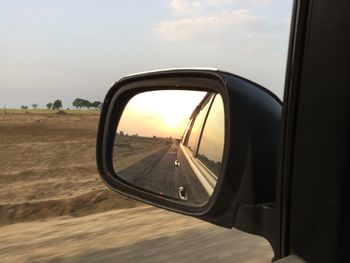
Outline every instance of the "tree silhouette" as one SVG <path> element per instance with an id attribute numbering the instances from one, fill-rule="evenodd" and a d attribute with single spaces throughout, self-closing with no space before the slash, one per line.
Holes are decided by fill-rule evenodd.
<path id="1" fill-rule="evenodd" d="M 77 109 L 79 108 L 80 110 L 82 106 L 81 104 L 81 100 L 83 99 L 77 98 L 73 101 L 72 105 Z"/>
<path id="2" fill-rule="evenodd" d="M 102 102 L 98 101 L 91 102 L 85 99 L 77 98 L 73 101 L 72 105 L 77 109 L 86 108 L 86 109 L 90 109 L 92 107 L 96 109 L 101 109 L 102 105 Z"/>
<path id="3" fill-rule="evenodd" d="M 58 99 L 54 101 L 53 104 L 52 109 L 58 109 L 58 111 L 61 107 L 62 109 L 62 101 Z"/>
<path id="4" fill-rule="evenodd" d="M 92 107 L 94 107 L 96 109 L 100 109 L 102 105 L 103 104 L 99 101 L 95 101 L 92 103 Z"/>
<path id="5" fill-rule="evenodd" d="M 48 109 L 52 109 L 53 105 L 53 103 L 49 102 L 51 103 L 46 104 L 46 106 Z"/>
<path id="6" fill-rule="evenodd" d="M 91 103 L 87 100 L 85 99 L 77 98 L 73 101 L 72 105 L 77 109 L 80 109 L 84 107 L 88 109 L 91 107 L 92 107 L 92 103 Z"/>
<path id="7" fill-rule="evenodd" d="M 39 105 L 37 103 L 33 103 L 32 106 L 35 110 Z"/>

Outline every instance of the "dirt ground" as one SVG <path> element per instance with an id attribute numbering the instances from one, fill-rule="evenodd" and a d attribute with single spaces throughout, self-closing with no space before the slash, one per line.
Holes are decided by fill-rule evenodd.
<path id="1" fill-rule="evenodd" d="M 191 218 L 148 206 L 113 192 L 102 183 L 97 172 L 95 160 L 95 143 L 98 114 L 21 114 L 1 113 L 0 119 L 0 262 L 174 262 L 265 262 L 269 262 L 273 256 L 271 248 L 264 239 L 243 233 L 237 230 L 228 230 Z M 144 151 L 151 151 L 146 146 Z M 136 158 L 129 154 L 129 158 Z"/>
<path id="2" fill-rule="evenodd" d="M 0 212 L 1 216 L 0 224 L 10 224 L 18 222 L 29 221 L 51 217 L 67 215 L 78 216 L 120 208 L 135 207 L 138 203 L 121 195 L 117 195 L 108 190 L 98 177 L 95 158 L 95 144 L 98 115 L 45 115 L 0 114 L 0 120 Z"/>

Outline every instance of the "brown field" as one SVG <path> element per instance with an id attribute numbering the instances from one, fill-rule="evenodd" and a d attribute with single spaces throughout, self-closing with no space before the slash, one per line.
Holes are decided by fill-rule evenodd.
<path id="1" fill-rule="evenodd" d="M 198 220 L 148 206 L 113 192 L 102 183 L 97 172 L 95 160 L 95 143 L 98 114 L 94 112 L 83 112 L 67 111 L 65 115 L 47 111 L 22 113 L 24 112 L 0 112 L 0 262 L 165 262 L 269 262 L 273 256 L 269 245 L 264 239 L 243 233 L 237 230 L 226 230 Z M 149 143 L 122 137 L 120 141 L 125 160 L 121 160 L 120 167 L 124 167 L 163 147 L 161 143 Z M 135 156 L 133 149 L 137 148 L 139 154 Z"/>
<path id="2" fill-rule="evenodd" d="M 115 195 L 104 186 L 97 174 L 95 160 L 95 141 L 98 116 L 72 115 L 22 115 L 2 114 L 0 118 L 0 143 L 1 147 L 0 158 L 0 211 L 1 215 L 0 224 L 8 224 L 17 222 L 28 221 L 50 217 L 67 215 L 78 216 L 105 211 L 116 208 L 134 207 L 137 203 L 120 195 Z"/>

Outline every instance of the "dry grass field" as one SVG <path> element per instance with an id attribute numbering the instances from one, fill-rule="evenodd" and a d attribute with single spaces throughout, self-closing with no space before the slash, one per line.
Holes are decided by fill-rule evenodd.
<path id="1" fill-rule="evenodd" d="M 237 230 L 226 230 L 198 220 L 148 206 L 113 192 L 102 183 L 97 172 L 95 160 L 95 144 L 98 113 L 93 111 L 85 112 L 67 111 L 64 114 L 50 111 L 31 111 L 27 113 L 19 111 L 2 110 L 0 116 L 0 262 L 199 262 L 269 262 L 273 256 L 270 246 L 264 239 L 243 233 Z M 160 144 L 144 143 L 130 140 L 121 142 L 127 162 L 132 163 L 163 146 Z M 139 156 L 132 155 L 134 147 L 138 148 Z"/>
<path id="2" fill-rule="evenodd" d="M 77 216 L 106 211 L 115 208 L 134 207 L 136 202 L 114 194 L 105 187 L 97 175 L 95 160 L 95 140 L 98 115 L 75 115 L 39 114 L 32 115 L 22 114 L 0 114 L 0 143 L 1 147 L 0 158 L 0 211 L 1 215 L 0 224 L 6 224 L 66 215 Z"/>

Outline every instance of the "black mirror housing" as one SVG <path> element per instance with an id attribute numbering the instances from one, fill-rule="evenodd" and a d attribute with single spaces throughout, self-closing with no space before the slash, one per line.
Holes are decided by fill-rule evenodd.
<path id="1" fill-rule="evenodd" d="M 282 103 L 274 94 L 257 84 L 235 75 L 217 70 L 178 69 L 143 73 L 126 77 L 115 83 L 105 97 L 99 123 L 96 149 L 97 165 L 101 178 L 108 187 L 115 191 L 156 206 L 202 219 L 224 227 L 235 227 L 250 233 L 263 235 L 269 239 L 274 230 L 263 230 L 265 224 L 275 224 L 270 219 L 259 222 L 262 217 L 260 211 L 257 216 L 256 209 L 267 206 L 270 213 L 276 200 L 277 153 L 280 136 Z M 195 89 L 205 91 L 214 91 L 220 94 L 224 102 L 225 116 L 225 139 L 222 176 L 218 180 L 216 188 L 208 203 L 203 206 L 186 206 L 179 201 L 171 200 L 155 194 L 135 188 L 118 179 L 114 172 L 111 159 L 115 128 L 129 99 L 140 92 L 163 89 Z"/>

